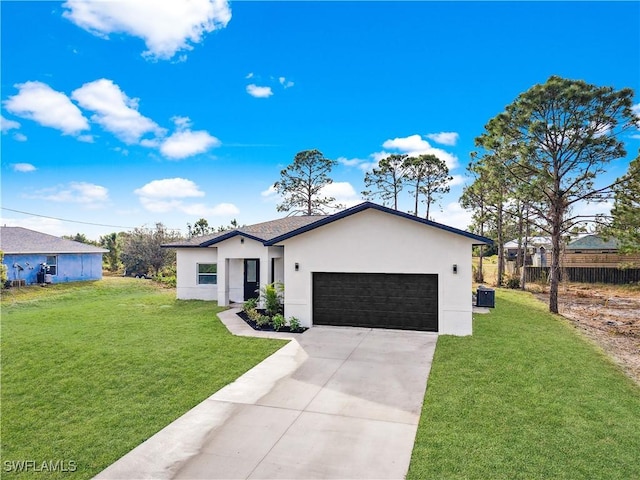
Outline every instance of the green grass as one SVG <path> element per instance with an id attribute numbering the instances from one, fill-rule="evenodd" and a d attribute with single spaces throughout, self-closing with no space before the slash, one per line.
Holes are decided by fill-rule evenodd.
<path id="1" fill-rule="evenodd" d="M 640 479 L 640 388 L 628 378 L 595 346 L 584 338 L 562 318 L 548 313 L 544 305 L 525 292 L 497 290 L 496 309 L 487 315 L 474 315 L 474 336 L 464 338 L 445 336 L 439 338 L 407 479 Z"/>
<path id="2" fill-rule="evenodd" d="M 282 346 L 286 342 L 267 339 L 233 337 L 214 315 L 223 309 L 211 302 L 174 300 L 174 290 L 163 289 L 149 281 L 119 278 L 106 278 L 102 281 L 16 289 L 2 293 L 2 466 L 2 477 L 54 479 L 68 477 L 70 473 L 9 473 L 6 462 L 35 461 L 38 465 L 50 461 L 74 462 L 78 468 L 73 478 L 90 478 L 104 468 L 222 387 L 235 379 Z"/>

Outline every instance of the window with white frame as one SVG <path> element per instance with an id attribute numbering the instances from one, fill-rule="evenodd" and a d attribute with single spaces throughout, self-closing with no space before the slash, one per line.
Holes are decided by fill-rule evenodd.
<path id="1" fill-rule="evenodd" d="M 213 285 L 217 284 L 217 264 L 198 264 L 198 274 L 197 283 L 200 285 Z"/>
<path id="2" fill-rule="evenodd" d="M 46 259 L 46 264 L 48 268 L 48 273 L 52 275 L 57 275 L 57 256 L 53 255 L 54 256 L 47 256 Z"/>

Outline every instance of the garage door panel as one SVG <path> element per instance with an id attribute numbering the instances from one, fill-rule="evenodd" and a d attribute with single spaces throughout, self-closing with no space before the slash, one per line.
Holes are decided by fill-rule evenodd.
<path id="1" fill-rule="evenodd" d="M 313 273 L 313 323 L 317 325 L 337 325 L 404 329 L 434 331 L 438 329 L 437 305 L 438 277 L 432 274 L 376 274 L 354 273 L 317 273 Z"/>

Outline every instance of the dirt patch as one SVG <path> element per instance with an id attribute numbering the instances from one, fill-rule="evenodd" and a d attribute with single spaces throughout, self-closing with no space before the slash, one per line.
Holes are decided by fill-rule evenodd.
<path id="1" fill-rule="evenodd" d="M 560 286 L 559 297 L 559 313 L 569 320 L 588 337 L 594 341 L 633 379 L 640 385 L 640 288 L 635 288 L 600 285 L 578 284 L 569 284 Z M 547 286 L 542 292 L 534 293 L 536 297 L 548 304 L 549 298 Z"/>

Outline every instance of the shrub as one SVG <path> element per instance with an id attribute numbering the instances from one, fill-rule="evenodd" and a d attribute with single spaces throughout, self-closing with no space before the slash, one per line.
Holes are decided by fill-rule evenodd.
<path id="1" fill-rule="evenodd" d="M 247 312 L 248 310 L 253 309 L 257 309 L 258 303 L 258 299 L 256 298 L 251 298 L 247 300 L 246 300 L 243 305 L 243 311 Z"/>
<path id="2" fill-rule="evenodd" d="M 261 315 L 256 308 L 250 308 L 245 310 L 245 312 L 249 318 L 251 320 L 257 323 L 259 318 L 261 317 Z"/>
<path id="3" fill-rule="evenodd" d="M 262 327 L 267 326 L 271 324 L 271 317 L 264 315 L 258 314 L 258 318 L 256 320 L 256 324 L 260 327 Z"/>
<path id="4" fill-rule="evenodd" d="M 516 275 L 512 275 L 507 279 L 506 286 L 507 288 L 514 289 L 519 289 L 520 287 L 520 277 Z"/>
<path id="5" fill-rule="evenodd" d="M 295 317 L 290 317 L 288 320 L 288 321 L 290 328 L 291 331 L 297 331 L 301 329 L 300 321 Z"/>
<path id="6" fill-rule="evenodd" d="M 283 313 L 282 303 L 283 285 L 282 283 L 272 283 L 266 285 L 260 289 L 260 297 L 264 303 L 264 307 L 267 315 L 271 317 L 279 313 Z"/>
<path id="7" fill-rule="evenodd" d="M 278 331 L 286 325 L 286 321 L 285 317 L 281 314 L 278 314 L 274 315 L 271 321 L 274 329 L 276 331 Z"/>

